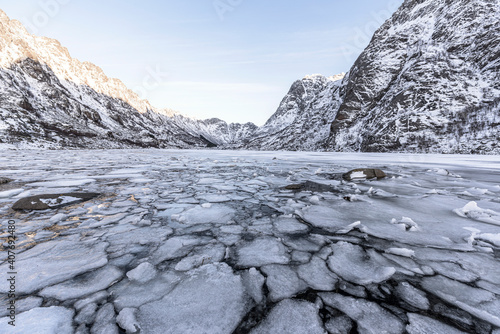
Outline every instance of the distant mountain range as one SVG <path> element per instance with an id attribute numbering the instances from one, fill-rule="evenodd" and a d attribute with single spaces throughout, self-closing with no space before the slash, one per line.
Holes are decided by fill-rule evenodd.
<path id="1" fill-rule="evenodd" d="M 113 148 L 136 147 L 178 148 L 211 147 L 266 150 L 358 151 L 371 152 L 500 153 L 500 3 L 496 0 L 406 0 L 393 16 L 383 24 L 348 73 L 328 78 L 320 75 L 308 76 L 295 82 L 273 115 L 262 128 L 251 124 L 230 124 L 218 119 L 194 120 L 168 110 L 157 109 L 131 91 L 120 80 L 108 78 L 98 66 L 71 58 L 68 51 L 54 40 L 29 34 L 19 22 L 10 19 L 0 10 L 0 142 L 22 147 L 79 148 Z"/>

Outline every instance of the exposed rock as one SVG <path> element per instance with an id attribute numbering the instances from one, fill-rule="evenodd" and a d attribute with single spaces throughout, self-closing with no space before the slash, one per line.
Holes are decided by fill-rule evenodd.
<path id="1" fill-rule="evenodd" d="M 258 128 L 253 124 L 228 124 L 220 119 L 196 120 L 176 114 L 173 110 L 155 108 L 146 100 L 142 99 L 119 80 L 107 77 L 103 70 L 93 64 L 73 59 L 67 50 L 56 40 L 32 35 L 17 21 L 9 19 L 5 13 L 0 10 L 0 96 L 4 112 L 0 114 L 0 123 L 5 125 L 0 131 L 0 142 L 27 147 L 42 147 L 53 148 L 76 147 L 89 149 L 102 148 L 131 148 L 144 147 L 167 148 L 184 148 L 226 145 L 243 141 Z"/>
<path id="2" fill-rule="evenodd" d="M 284 189 L 288 190 L 301 191 L 322 192 L 336 192 L 335 188 L 329 185 L 322 184 L 311 181 L 306 181 L 305 183 L 288 185 L 289 186 L 284 187 Z"/>
<path id="3" fill-rule="evenodd" d="M 357 169 L 350 171 L 347 173 L 343 175 L 343 178 L 348 181 L 358 180 L 369 179 L 375 179 L 373 178 L 381 179 L 386 177 L 387 176 L 382 170 L 378 169 L 373 169 L 363 168 L 361 169 Z"/>
<path id="4" fill-rule="evenodd" d="M 500 89 L 498 56 L 500 51 L 500 8 L 496 0 L 459 0 L 455 1 L 407 0 L 376 32 L 367 47 L 344 77 L 328 78 L 316 75 L 295 82 L 275 113 L 266 124 L 255 132 L 245 147 L 260 150 L 284 150 L 366 152 L 481 153 L 500 154 Z"/>
<path id="5" fill-rule="evenodd" d="M 8 178 L 2 177 L 0 177 L 0 185 L 3 184 L 5 184 L 13 181 L 13 180 Z"/>
<path id="6" fill-rule="evenodd" d="M 13 205 L 12 209 L 17 210 L 25 210 L 29 211 L 38 210 L 55 209 L 91 200 L 101 195 L 102 194 L 96 193 L 68 193 L 64 194 L 52 194 L 38 195 L 25 198 L 19 200 Z"/>

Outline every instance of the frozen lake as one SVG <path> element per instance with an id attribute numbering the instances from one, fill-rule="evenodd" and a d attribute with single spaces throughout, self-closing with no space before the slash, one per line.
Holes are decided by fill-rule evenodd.
<path id="1" fill-rule="evenodd" d="M 500 333 L 500 156 L 460 156 L 278 152 L 151 150 L 95 151 L 3 151 L 0 160 L 0 176 L 14 180 L 0 186 L 0 202 L 2 253 L 0 268 L 0 333 L 191 333 L 375 333 Z M 83 203 L 39 211 L 12 211 L 12 206 L 18 200 L 32 195 L 98 192 L 101 196 Z M 381 168 L 388 176 L 382 180 L 343 181 L 342 174 L 356 168 Z M 9 296 L 12 265 L 15 264 L 15 327 L 9 326 Z M 15 226 L 15 262 L 8 262 L 9 226 Z"/>

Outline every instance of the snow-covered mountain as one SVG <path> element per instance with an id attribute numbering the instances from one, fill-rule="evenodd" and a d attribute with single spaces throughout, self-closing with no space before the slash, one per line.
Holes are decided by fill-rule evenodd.
<path id="1" fill-rule="evenodd" d="M 464 153 L 500 153 L 500 3 L 496 0 L 406 0 L 396 13 L 376 32 L 370 43 L 341 82 L 331 82 L 322 77 L 307 78 L 295 83 L 275 114 L 264 128 L 258 130 L 262 135 L 251 143 L 250 148 L 351 151 L 390 151 Z M 323 123 L 328 123 L 329 131 Z"/>
<path id="2" fill-rule="evenodd" d="M 331 120 L 335 118 L 335 111 L 339 106 L 339 92 L 344 74 L 331 77 L 326 77 L 319 75 L 308 76 L 295 82 L 281 103 L 276 113 L 267 121 L 265 125 L 259 128 L 245 146 L 245 148 L 254 149 L 305 150 L 318 150 L 318 143 L 328 138 Z"/>
<path id="3" fill-rule="evenodd" d="M 308 76 L 295 82 L 275 113 L 264 126 L 258 128 L 253 124 L 229 124 L 218 119 L 194 120 L 166 109 L 156 109 L 116 79 L 109 79 L 98 66 L 72 59 L 67 50 L 54 40 L 30 35 L 19 22 L 10 19 L 0 10 L 0 142 L 40 143 L 52 147 L 79 147 L 98 148 L 138 146 L 147 147 L 223 147 L 266 150 L 307 150 L 395 152 L 480 153 L 500 153 L 500 3 L 496 0 L 406 0 L 393 16 L 378 29 L 369 45 L 360 56 L 348 73 L 329 78 L 319 75 Z"/>
<path id="4" fill-rule="evenodd" d="M 156 109 L 147 101 L 139 98 L 137 94 L 127 88 L 120 80 L 108 78 L 100 68 L 88 62 L 82 62 L 71 57 L 68 51 L 57 40 L 32 35 L 17 21 L 9 19 L 5 13 L 0 10 L 0 143 L 14 143 L 21 146 L 107 148 L 134 147 L 201 147 L 230 144 L 235 140 L 239 141 L 256 127 L 249 124 L 243 125 L 233 124 L 229 125 L 219 120 L 198 121 L 189 119 L 166 109 Z"/>

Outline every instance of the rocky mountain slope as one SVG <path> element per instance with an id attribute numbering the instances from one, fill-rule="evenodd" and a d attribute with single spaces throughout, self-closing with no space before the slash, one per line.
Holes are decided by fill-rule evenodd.
<path id="1" fill-rule="evenodd" d="M 339 106 L 339 95 L 343 74 L 328 78 L 320 75 L 307 76 L 301 80 L 295 82 L 288 93 L 282 101 L 276 113 L 267 121 L 265 125 L 259 128 L 244 147 L 249 149 L 298 150 L 317 150 L 319 141 L 328 139 L 331 120 L 335 118 L 335 111 Z"/>
<path id="2" fill-rule="evenodd" d="M 189 148 L 231 144 L 235 140 L 239 140 L 255 127 L 251 125 L 229 125 L 220 120 L 197 121 L 175 114 L 168 110 L 156 109 L 128 88 L 120 80 L 108 78 L 100 68 L 88 62 L 81 62 L 71 57 L 68 51 L 56 40 L 30 35 L 18 21 L 11 20 L 0 10 L 0 142 L 13 143 L 21 147 L 48 147 L 52 148 L 67 147 L 94 148 L 153 147 L 167 148 L 172 147 Z"/>
<path id="3" fill-rule="evenodd" d="M 262 138 L 253 142 L 250 148 L 282 149 L 386 152 L 391 151 L 457 153 L 500 153 L 500 3 L 495 0 L 407 0 L 399 9 L 375 34 L 371 42 L 342 81 L 334 84 L 319 78 L 312 86 L 307 78 L 295 83 L 270 122 L 275 122 L 285 115 L 295 115 L 276 126 L 266 126 L 259 132 Z M 330 127 L 329 135 L 321 123 L 327 121 Z M 304 86 L 306 94 L 301 93 Z"/>
<path id="4" fill-rule="evenodd" d="M 67 50 L 54 40 L 30 35 L 19 22 L 10 19 L 0 10 L 0 141 L 6 143 L 25 143 L 29 146 L 104 148 L 117 147 L 217 147 L 268 150 L 280 150 L 466 153 L 500 153 L 500 3 L 495 0 L 406 0 L 396 13 L 378 29 L 369 45 L 360 56 L 348 73 L 329 78 L 318 75 L 308 76 L 295 82 L 275 113 L 264 126 L 258 128 L 253 124 L 229 124 L 218 119 L 194 120 L 167 110 L 156 109 L 116 79 L 109 79 L 99 67 L 71 58 Z"/>

